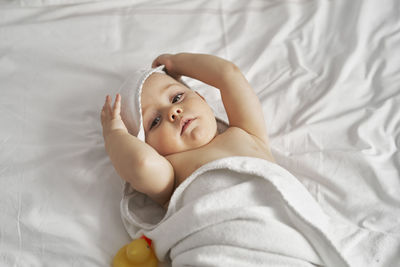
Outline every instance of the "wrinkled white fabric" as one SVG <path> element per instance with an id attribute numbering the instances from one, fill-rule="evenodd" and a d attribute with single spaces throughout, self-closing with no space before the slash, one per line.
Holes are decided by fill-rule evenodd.
<path id="1" fill-rule="evenodd" d="M 210 162 L 197 170 L 178 187 L 172 197 L 166 212 L 141 194 L 135 193 L 126 196 L 121 202 L 121 212 L 124 223 L 132 238 L 137 238 L 144 234 L 153 240 L 157 256 L 160 260 L 171 259 L 173 266 L 206 266 L 211 263 L 215 266 L 309 266 L 319 265 L 331 267 L 342 266 L 390 266 L 400 262 L 400 236 L 362 229 L 352 224 L 341 222 L 327 215 L 302 184 L 291 174 L 279 166 L 261 159 L 245 157 L 229 157 Z"/>
<path id="2" fill-rule="evenodd" d="M 209 53 L 231 60 L 241 69 L 260 98 L 274 156 L 279 164 L 294 174 L 328 215 L 361 228 L 394 235 L 400 233 L 400 132 L 399 93 L 400 67 L 399 0 L 283 0 L 279 1 L 207 0 L 169 0 L 159 1 L 137 0 L 24 0 L 18 1 L 0 0 L 0 266 L 108 266 L 117 250 L 131 240 L 121 221 L 119 205 L 124 184 L 114 170 L 105 152 L 100 123 L 100 112 L 107 93 L 114 97 L 120 86 L 133 71 L 150 64 L 160 53 L 191 52 Z M 186 78 L 187 83 L 205 97 L 217 116 L 225 116 L 218 91 Z"/>

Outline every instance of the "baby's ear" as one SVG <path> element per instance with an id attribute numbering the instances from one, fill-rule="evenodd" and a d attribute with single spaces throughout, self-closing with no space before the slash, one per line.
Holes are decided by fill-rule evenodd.
<path id="1" fill-rule="evenodd" d="M 201 97 L 205 102 L 206 100 L 205 99 L 201 94 L 196 91 L 194 92 Z"/>

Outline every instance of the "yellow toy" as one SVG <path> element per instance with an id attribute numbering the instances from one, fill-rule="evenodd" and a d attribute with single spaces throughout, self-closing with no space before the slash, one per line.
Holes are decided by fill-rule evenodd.
<path id="1" fill-rule="evenodd" d="M 152 240 L 143 235 L 141 238 L 134 240 L 129 244 L 126 245 L 120 249 L 114 258 L 113 263 L 113 267 L 158 267 L 158 261 L 152 248 L 151 243 L 152 245 Z"/>

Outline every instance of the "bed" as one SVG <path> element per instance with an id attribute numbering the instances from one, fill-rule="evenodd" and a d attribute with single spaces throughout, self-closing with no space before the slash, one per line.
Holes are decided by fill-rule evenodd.
<path id="1" fill-rule="evenodd" d="M 214 54 L 234 62 L 247 77 L 260 99 L 271 141 L 272 152 L 278 163 L 298 178 L 328 215 L 360 227 L 386 233 L 400 239 L 400 18 L 400 2 L 396 0 L 284 0 L 280 1 L 202 0 L 187 1 L 181 0 L 0 0 L 0 257 L 0 266 L 109 266 L 117 250 L 131 240 L 121 221 L 119 208 L 123 185 L 105 152 L 100 121 L 100 112 L 106 94 L 114 95 L 125 78 L 137 68 L 148 65 L 159 54 L 185 51 Z M 188 84 L 202 93 L 218 115 L 224 117 L 224 112 L 216 92 L 190 79 Z"/>

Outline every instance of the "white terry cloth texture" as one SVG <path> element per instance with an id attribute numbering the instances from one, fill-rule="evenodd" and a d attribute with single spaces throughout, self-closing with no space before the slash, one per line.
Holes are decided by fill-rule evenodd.
<path id="1" fill-rule="evenodd" d="M 124 82 L 119 91 L 122 99 L 121 104 L 121 116 L 124 123 L 127 128 L 129 133 L 135 136 L 139 139 L 144 142 L 145 138 L 142 113 L 141 106 L 141 96 L 144 84 L 148 77 L 154 73 L 167 74 L 163 71 L 164 65 L 162 65 L 155 68 L 146 69 L 142 69 L 135 72 Z"/>
<path id="2" fill-rule="evenodd" d="M 37 267 L 48 266 L 67 267 L 76 266 L 95 267 L 109 266 L 116 251 L 131 240 L 120 218 L 121 192 L 125 184 L 115 171 L 105 151 L 100 120 L 100 112 L 107 94 L 114 96 L 123 82 L 133 71 L 147 65 L 162 53 L 191 52 L 213 54 L 234 62 L 246 76 L 260 100 L 269 135 L 272 152 L 278 164 L 288 170 L 303 184 L 325 212 L 331 217 L 363 229 L 400 236 L 400 111 L 400 20 L 400 0 L 282 0 L 278 1 L 204 0 L 0 0 L 0 266 Z M 205 97 L 217 116 L 225 116 L 218 91 L 191 80 L 185 80 L 189 86 Z M 354 240 L 354 246 L 363 246 L 362 240 Z M 399 264 L 385 264 L 391 267 Z"/>
<path id="3" fill-rule="evenodd" d="M 278 165 L 261 159 L 246 157 L 228 157 L 211 162 L 199 168 L 178 187 L 172 197 L 166 212 L 136 193 L 126 195 L 121 204 L 121 213 L 125 226 L 132 238 L 137 238 L 144 234 L 153 240 L 157 256 L 161 261 L 170 257 L 173 266 L 325 266 L 329 267 L 392 266 L 400 262 L 400 237 L 376 231 L 364 229 L 335 220 L 326 214 L 302 184 L 290 173 Z"/>

